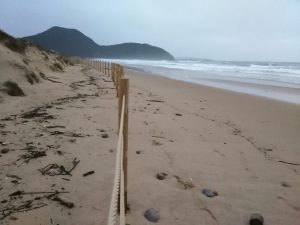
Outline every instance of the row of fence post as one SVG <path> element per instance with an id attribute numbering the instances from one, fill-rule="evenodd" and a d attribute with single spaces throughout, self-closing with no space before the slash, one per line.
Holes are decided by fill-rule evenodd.
<path id="1" fill-rule="evenodd" d="M 118 132 L 120 129 L 120 125 L 122 114 L 121 116 L 122 110 L 122 105 L 124 107 L 123 128 L 123 158 L 124 180 L 124 204 L 125 211 L 126 213 L 128 204 L 127 200 L 127 196 L 128 164 L 128 119 L 128 100 L 129 79 L 124 77 L 124 69 L 121 65 L 114 63 L 107 62 L 102 60 L 82 60 L 81 63 L 93 68 L 107 76 L 109 76 L 112 80 L 116 89 L 118 100 Z M 125 100 L 123 105 L 123 95 Z M 118 205 L 119 209 L 120 211 L 120 205 Z M 120 200 L 119 202 L 118 204 L 120 204 Z"/>

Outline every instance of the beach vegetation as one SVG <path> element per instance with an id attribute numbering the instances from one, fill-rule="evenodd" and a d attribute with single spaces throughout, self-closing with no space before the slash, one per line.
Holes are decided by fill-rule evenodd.
<path id="1" fill-rule="evenodd" d="M 21 54 L 24 54 L 27 46 L 26 42 L 23 40 L 17 39 L 11 36 L 0 30 L 0 42 L 4 43 L 5 46 L 11 50 L 15 52 L 17 52 Z"/>
<path id="2" fill-rule="evenodd" d="M 26 79 L 31 85 L 35 83 L 39 83 L 40 80 L 39 79 L 33 71 L 29 72 L 28 70 L 25 75 Z"/>
<path id="3" fill-rule="evenodd" d="M 8 95 L 13 96 L 25 96 L 25 94 L 21 88 L 20 88 L 16 82 L 11 81 L 7 81 L 3 83 L 3 86 L 6 88 L 4 89 Z"/>
<path id="4" fill-rule="evenodd" d="M 54 62 L 56 63 L 53 63 L 50 67 L 51 70 L 55 72 L 63 72 L 64 71 L 62 65 L 60 63 Z"/>

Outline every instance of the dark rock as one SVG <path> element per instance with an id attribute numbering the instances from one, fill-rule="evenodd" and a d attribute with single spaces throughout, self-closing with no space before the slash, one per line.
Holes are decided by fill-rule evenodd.
<path id="1" fill-rule="evenodd" d="M 100 136 L 103 138 L 108 138 L 109 136 L 109 135 L 105 133 Z"/>
<path id="2" fill-rule="evenodd" d="M 250 225 L 263 225 L 264 223 L 264 219 L 262 215 L 258 213 L 253 213 L 250 218 L 250 222 L 249 220 Z"/>
<path id="3" fill-rule="evenodd" d="M 137 152 L 136 150 L 136 154 L 141 154 L 141 151 L 139 149 Z"/>
<path id="4" fill-rule="evenodd" d="M 292 186 L 288 183 L 283 181 L 282 183 L 281 181 L 281 185 L 284 187 L 290 187 Z"/>
<path id="5" fill-rule="evenodd" d="M 1 152 L 3 154 L 5 154 L 9 152 L 9 149 L 5 148 L 6 149 L 2 149 Z"/>
<path id="6" fill-rule="evenodd" d="M 167 174 L 163 172 L 159 173 L 156 175 L 156 177 L 159 181 L 160 180 L 164 180 L 167 176 Z"/>
<path id="7" fill-rule="evenodd" d="M 148 221 L 153 222 L 157 222 L 159 220 L 159 216 L 158 211 L 152 208 L 149 208 L 151 209 L 146 210 L 144 214 L 144 216 Z"/>
<path id="8" fill-rule="evenodd" d="M 203 188 L 202 193 L 208 197 L 213 197 L 218 196 L 218 193 L 216 191 L 208 189 L 204 189 Z"/>

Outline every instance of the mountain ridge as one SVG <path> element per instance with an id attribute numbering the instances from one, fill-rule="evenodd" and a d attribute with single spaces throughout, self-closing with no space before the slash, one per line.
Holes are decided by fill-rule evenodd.
<path id="1" fill-rule="evenodd" d="M 124 43 L 113 45 L 99 45 L 89 37 L 85 35 L 77 29 L 71 28 L 66 28 L 56 26 L 35 35 L 23 37 L 24 40 L 29 41 L 41 46 L 58 52 L 66 55 L 73 56 L 85 57 L 98 58 L 111 58 L 134 59 L 141 59 L 164 60 L 174 60 L 174 57 L 170 53 L 163 49 L 159 47 L 144 43 L 143 44 L 139 43 L 132 42 Z"/>

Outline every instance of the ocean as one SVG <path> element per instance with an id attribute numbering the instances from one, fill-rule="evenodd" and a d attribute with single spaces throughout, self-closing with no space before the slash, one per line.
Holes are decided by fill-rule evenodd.
<path id="1" fill-rule="evenodd" d="M 249 94 L 257 95 L 284 101 L 300 104 L 300 63 L 276 62 L 254 62 L 220 61 L 200 59 L 178 59 L 174 61 L 161 61 L 139 60 L 109 60 L 123 65 L 128 68 L 139 70 L 155 75 L 155 74 L 178 80 L 200 84 Z"/>

